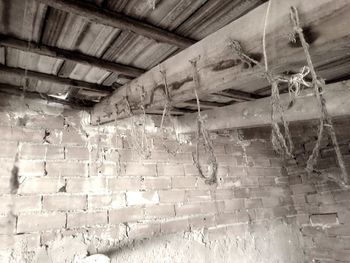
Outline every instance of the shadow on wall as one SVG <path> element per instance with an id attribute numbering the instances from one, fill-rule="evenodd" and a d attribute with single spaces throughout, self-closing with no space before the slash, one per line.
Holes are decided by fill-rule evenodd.
<path id="1" fill-rule="evenodd" d="M 150 239 L 141 240 L 132 242 L 124 246 L 104 252 L 111 258 L 111 263 L 146 262 L 173 263 L 194 262 L 199 263 L 203 262 L 257 263 L 255 262 L 268 263 L 275 263 L 279 262 L 288 263 L 295 263 L 304 262 L 303 258 L 301 238 L 299 230 L 297 226 L 293 224 L 288 224 L 279 220 L 272 221 L 253 225 L 244 224 L 206 230 L 202 230 L 173 234 Z"/>

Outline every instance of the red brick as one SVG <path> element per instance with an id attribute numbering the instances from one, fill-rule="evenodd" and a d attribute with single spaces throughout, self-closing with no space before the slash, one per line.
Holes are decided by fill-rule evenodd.
<path id="1" fill-rule="evenodd" d="M 198 178 L 194 177 L 187 176 L 185 177 L 173 177 L 172 180 L 172 188 L 178 188 L 189 189 L 194 188 L 196 187 L 197 179 Z"/>
<path id="2" fill-rule="evenodd" d="M 14 158 L 10 158 L 12 159 L 0 159 L 0 177 L 6 176 L 10 176 L 13 168 L 14 162 Z"/>
<path id="3" fill-rule="evenodd" d="M 216 221 L 218 225 L 224 225 L 231 224 L 235 223 L 235 213 L 221 213 L 216 216 Z"/>
<path id="4" fill-rule="evenodd" d="M 186 215 L 187 216 L 200 214 L 202 209 L 201 209 L 202 207 L 200 203 L 196 204 L 179 204 L 175 205 L 176 216 L 182 216 Z"/>
<path id="5" fill-rule="evenodd" d="M 8 215 L 0 215 L 0 236 L 3 235 L 10 235 L 15 233 L 16 231 L 16 218 L 12 216 Z"/>
<path id="6" fill-rule="evenodd" d="M 349 201 L 350 199 L 350 191 L 348 190 L 346 191 L 341 191 L 333 192 L 334 197 L 335 201 L 340 202 L 345 201 Z"/>
<path id="7" fill-rule="evenodd" d="M 115 193 L 111 194 L 98 194 L 88 195 L 88 208 L 91 209 L 112 209 L 121 207 L 125 207 L 126 205 L 125 193 Z"/>
<path id="8" fill-rule="evenodd" d="M 86 177 L 88 174 L 88 166 L 86 163 L 72 162 L 47 162 L 46 165 L 47 176 L 58 176 L 79 177 Z"/>
<path id="9" fill-rule="evenodd" d="M 189 223 L 188 219 L 175 219 L 177 220 L 173 220 L 164 222 L 161 223 L 161 233 L 166 234 L 178 232 L 189 231 Z"/>
<path id="10" fill-rule="evenodd" d="M 65 154 L 66 154 L 65 158 L 68 160 L 89 160 L 91 157 L 91 160 L 95 160 L 96 159 L 96 155 L 90 154 L 90 153 L 87 147 L 65 147 L 66 151 Z"/>
<path id="11" fill-rule="evenodd" d="M 106 225 L 108 222 L 107 211 L 102 211 L 98 212 L 82 212 L 68 213 L 67 218 L 67 227 L 70 228 L 100 225 Z"/>
<path id="12" fill-rule="evenodd" d="M 21 160 L 18 165 L 19 173 L 20 176 L 26 176 L 24 177 L 31 176 L 44 176 L 44 162 L 42 161 L 32 161 L 26 160 L 28 161 Z"/>
<path id="13" fill-rule="evenodd" d="M 262 197 L 263 208 L 264 207 L 268 208 L 278 206 L 280 205 L 280 199 L 277 197 Z"/>
<path id="14" fill-rule="evenodd" d="M 14 158 L 18 150 L 18 143 L 16 142 L 2 142 L 1 145 L 0 158 Z"/>
<path id="15" fill-rule="evenodd" d="M 73 195 L 61 194 L 57 195 L 43 196 L 43 209 L 49 211 L 61 211 L 80 210 L 87 209 L 87 199 L 86 195 Z"/>
<path id="16" fill-rule="evenodd" d="M 211 200 L 211 194 L 209 190 L 187 190 L 186 193 L 186 198 L 185 196 L 186 201 L 191 202 L 199 202 Z"/>
<path id="17" fill-rule="evenodd" d="M 92 176 L 116 176 L 118 171 L 116 163 L 107 163 L 105 162 L 101 164 L 97 164 L 95 163 L 89 164 L 89 175 Z"/>
<path id="18" fill-rule="evenodd" d="M 188 176 L 199 176 L 199 172 L 197 168 L 194 164 L 185 164 L 184 167 L 185 175 Z M 176 176 L 175 174 L 174 176 Z"/>
<path id="19" fill-rule="evenodd" d="M 245 206 L 245 208 L 249 209 L 254 208 L 261 208 L 262 206 L 262 200 L 259 198 L 255 199 L 246 199 L 244 200 Z"/>
<path id="20" fill-rule="evenodd" d="M 225 206 L 224 201 L 210 201 L 208 202 L 202 202 L 200 203 L 201 209 L 201 213 L 205 214 L 216 213 L 220 213 L 224 211 Z"/>
<path id="21" fill-rule="evenodd" d="M 133 222 L 144 219 L 144 211 L 142 207 L 138 207 L 134 206 L 135 207 L 129 207 L 117 209 L 113 209 L 109 211 L 109 223 L 112 224 L 117 224 L 127 222 Z"/>
<path id="22" fill-rule="evenodd" d="M 191 229 L 198 229 L 207 228 L 211 227 L 216 226 L 216 222 L 215 217 L 214 215 L 205 215 L 203 216 L 199 216 L 188 218 Z"/>
<path id="23" fill-rule="evenodd" d="M 28 119 L 26 123 L 26 127 L 34 128 L 36 129 L 40 128 L 54 129 L 62 129 L 64 125 L 64 118 L 61 116 L 57 116 L 39 115 L 35 115 L 37 116 L 32 116 Z"/>
<path id="24" fill-rule="evenodd" d="M 253 176 L 248 176 L 250 177 L 245 177 L 241 178 L 241 180 L 242 186 L 249 187 L 258 187 L 259 185 L 259 180 L 258 182 L 259 177 Z"/>
<path id="25" fill-rule="evenodd" d="M 157 190 L 170 189 L 171 187 L 171 179 L 162 177 L 164 178 L 155 177 L 153 178 L 149 177 L 145 177 L 142 183 L 142 187 L 140 188 L 147 190 Z"/>
<path id="26" fill-rule="evenodd" d="M 64 157 L 64 148 L 62 147 L 50 145 L 29 144 L 24 144 L 21 146 L 21 150 L 20 154 L 21 158 L 26 159 L 37 160 L 35 159 L 48 160 L 52 160 L 63 159 Z"/>
<path id="27" fill-rule="evenodd" d="M 1 177 L 0 180 L 0 194 L 9 194 L 10 192 L 10 177 Z"/>
<path id="28" fill-rule="evenodd" d="M 146 223 L 142 224 L 139 223 L 135 224 L 129 224 L 129 226 L 128 235 L 129 239 L 136 239 L 149 238 L 156 235 L 160 233 L 160 223 Z"/>
<path id="29" fill-rule="evenodd" d="M 274 186 L 276 184 L 275 181 L 275 177 L 269 176 L 271 177 L 260 177 L 258 178 L 258 182 L 260 186 Z"/>
<path id="30" fill-rule="evenodd" d="M 297 194 L 310 193 L 315 193 L 316 191 L 314 186 L 309 184 L 295 184 L 297 185 L 292 185 L 290 186 L 292 190 L 293 194 Z"/>
<path id="31" fill-rule="evenodd" d="M 280 173 L 280 168 L 257 168 L 249 167 L 247 168 L 248 176 L 280 176 L 281 172 Z"/>
<path id="32" fill-rule="evenodd" d="M 1 126 L 0 129 L 1 136 L 0 139 L 2 141 L 13 141 L 18 142 L 16 141 L 25 142 L 38 142 L 42 143 L 43 142 L 44 134 L 44 130 L 37 130 L 35 131 L 31 130 L 21 127 L 5 127 Z"/>
<path id="33" fill-rule="evenodd" d="M 331 213 L 333 214 L 321 214 L 311 215 L 310 217 L 310 221 L 313 226 L 319 226 L 317 225 L 326 226 L 337 224 L 339 223 L 338 220 L 337 214 L 335 213 Z"/>
<path id="34" fill-rule="evenodd" d="M 156 176 L 156 165 L 154 164 L 150 164 L 132 163 L 127 163 L 126 167 L 125 168 L 125 174 L 128 176 Z"/>
<path id="35" fill-rule="evenodd" d="M 224 202 L 225 212 L 231 212 L 236 210 L 243 209 L 244 207 L 244 199 L 234 199 L 232 200 L 225 200 Z"/>
<path id="36" fill-rule="evenodd" d="M 175 210 L 174 205 L 158 205 L 154 206 L 149 206 L 145 208 L 145 218 L 148 219 L 163 218 L 174 217 L 175 215 Z"/>
<path id="37" fill-rule="evenodd" d="M 63 131 L 62 136 L 62 144 L 73 145 L 78 145 L 82 146 L 85 145 L 87 139 L 85 134 L 81 131 L 80 130 L 78 131 L 72 128 L 71 129 Z"/>
<path id="38" fill-rule="evenodd" d="M 10 210 L 10 206 L 13 205 L 16 212 L 16 213 L 21 212 L 41 211 L 41 196 L 20 196 L 18 195 L 14 197 L 14 198 L 9 195 L 5 195 L 7 196 L 1 196 L 0 199 L 0 213 L 8 213 Z"/>
<path id="39" fill-rule="evenodd" d="M 140 190 L 141 188 L 141 176 L 140 178 L 132 177 L 117 177 L 119 178 L 114 178 L 108 179 L 108 187 L 109 191 L 132 190 Z"/>
<path id="40" fill-rule="evenodd" d="M 159 197 L 157 192 L 153 191 L 148 191 L 150 192 L 127 192 L 126 195 L 127 204 L 128 206 L 135 205 L 156 204 L 160 203 L 159 202 Z"/>
<path id="41" fill-rule="evenodd" d="M 17 233 L 30 232 L 36 232 L 46 230 L 50 230 L 64 228 L 66 223 L 66 215 L 63 213 L 53 213 L 51 214 L 21 214 L 18 216 L 17 227 Z"/>
<path id="42" fill-rule="evenodd" d="M 160 202 L 163 203 L 173 203 L 184 202 L 185 198 L 185 191 L 183 190 L 169 190 L 167 191 L 159 191 Z"/>
<path id="43" fill-rule="evenodd" d="M 103 177 L 100 177 L 96 176 L 98 177 L 80 178 L 68 178 L 67 181 L 67 185 L 66 189 L 68 193 L 102 193 L 107 191 L 107 179 Z"/>
<path id="44" fill-rule="evenodd" d="M 157 169 L 159 177 L 160 176 L 167 176 L 171 177 L 174 176 L 184 176 L 184 166 L 181 164 L 157 164 Z"/>
<path id="45" fill-rule="evenodd" d="M 19 191 L 17 191 L 21 194 L 31 194 L 50 193 L 56 193 L 65 184 L 64 180 L 57 178 L 26 178 L 23 183 L 20 184 Z"/>

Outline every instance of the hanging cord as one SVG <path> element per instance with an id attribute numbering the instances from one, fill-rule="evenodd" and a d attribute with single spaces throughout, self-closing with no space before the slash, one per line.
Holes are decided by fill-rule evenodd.
<path id="1" fill-rule="evenodd" d="M 217 172 L 218 166 L 216 158 L 214 154 L 213 146 L 208 132 L 205 127 L 204 119 L 201 114 L 200 103 L 198 95 L 198 89 L 200 88 L 198 72 L 197 67 L 197 60 L 191 60 L 190 62 L 192 66 L 194 84 L 194 93 L 196 98 L 198 114 L 197 121 L 196 145 L 196 150 L 194 155 L 193 153 L 193 160 L 196 166 L 201 177 L 205 179 L 205 183 L 209 184 L 213 184 L 217 182 Z M 200 139 L 201 135 L 203 137 L 204 145 L 205 152 L 209 153 L 208 164 L 208 169 L 210 173 L 208 176 L 205 175 L 200 165 L 199 151 Z"/>
<path id="2" fill-rule="evenodd" d="M 336 155 L 338 164 L 340 168 L 341 172 L 340 177 L 340 185 L 349 185 L 349 181 L 348 176 L 345 165 L 339 146 L 334 128 L 332 122 L 332 120 L 327 110 L 326 105 L 326 101 L 322 94 L 324 86 L 325 85 L 324 80 L 319 78 L 316 73 L 311 57 L 309 50 L 309 46 L 304 37 L 303 30 L 300 25 L 298 11 L 296 7 L 291 7 L 291 19 L 294 26 L 293 30 L 298 36 L 302 45 L 306 58 L 307 62 L 312 78 L 312 84 L 314 91 L 320 110 L 321 116 L 318 131 L 318 137 L 315 145 L 311 155 L 308 160 L 306 169 L 309 174 L 315 172 L 314 167 L 317 161 L 319 155 L 321 144 L 322 139 L 324 134 L 324 129 L 326 128 L 331 138 Z"/>
<path id="3" fill-rule="evenodd" d="M 160 70 L 160 72 L 162 76 L 164 88 L 163 92 L 165 100 L 165 102 L 161 121 L 160 128 L 163 133 L 162 140 L 162 145 L 166 152 L 174 156 L 179 152 L 179 149 L 181 145 L 179 142 L 177 135 L 175 131 L 175 136 L 176 140 L 179 144 L 178 145 L 175 149 L 176 150 L 172 150 L 166 145 L 165 130 L 164 128 L 163 130 L 164 121 L 167 116 L 169 120 L 173 127 L 172 127 L 174 132 L 175 130 L 174 121 L 172 118 L 171 114 L 172 104 L 170 91 L 167 80 L 166 75 L 166 71 L 164 70 Z M 154 97 L 154 96 L 155 95 L 151 96 Z"/>
<path id="4" fill-rule="evenodd" d="M 249 65 L 255 65 L 259 67 L 264 73 L 264 77 L 267 79 L 271 86 L 271 105 L 272 109 L 271 114 L 272 129 L 272 133 L 271 140 L 275 151 L 282 156 L 286 158 L 290 158 L 293 157 L 293 143 L 292 141 L 288 123 L 284 116 L 284 112 L 283 107 L 280 101 L 279 84 L 283 82 L 287 82 L 289 81 L 281 76 L 275 76 L 265 67 L 261 63 L 247 55 L 243 50 L 239 42 L 235 40 L 230 40 L 230 46 L 238 57 L 242 60 L 241 61 Z M 284 129 L 284 136 L 282 133 L 279 125 L 279 121 L 281 121 L 283 125 Z M 267 61 L 266 57 L 264 61 Z M 266 51 L 263 52 L 266 54 Z"/>
<path id="5" fill-rule="evenodd" d="M 171 103 L 170 92 L 168 86 L 166 75 L 166 74 L 165 70 L 160 70 L 161 75 L 162 75 L 164 87 L 164 89 L 165 103 L 162 115 L 161 123 L 160 128 L 163 129 L 164 120 L 167 115 L 170 119 L 171 117 L 170 113 L 171 109 Z"/>

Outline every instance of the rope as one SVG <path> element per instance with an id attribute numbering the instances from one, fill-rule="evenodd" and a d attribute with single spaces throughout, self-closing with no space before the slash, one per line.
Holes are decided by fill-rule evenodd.
<path id="1" fill-rule="evenodd" d="M 334 128 L 332 122 L 332 120 L 327 110 L 326 105 L 326 101 L 322 94 L 322 91 L 325 84 L 324 81 L 317 76 L 311 57 L 309 50 L 309 46 L 304 37 L 303 30 L 300 25 L 298 11 L 295 7 L 291 7 L 291 19 L 294 25 L 293 30 L 298 35 L 302 45 L 306 58 L 307 62 L 312 78 L 312 84 L 314 91 L 320 110 L 321 116 L 318 131 L 318 137 L 315 145 L 311 155 L 308 160 L 306 169 L 309 174 L 315 171 L 314 166 L 316 163 L 319 155 L 321 143 L 324 133 L 324 129 L 326 128 L 331 138 L 336 155 L 338 164 L 341 171 L 340 178 L 342 182 L 339 184 L 344 185 L 349 185 L 349 180 L 345 165 L 339 146 Z"/>
<path id="2" fill-rule="evenodd" d="M 200 103 L 198 93 L 198 89 L 200 88 L 198 72 L 197 67 L 197 60 L 191 60 L 190 62 L 192 66 L 194 84 L 194 93 L 196 98 L 198 114 L 197 121 L 196 145 L 195 155 L 193 153 L 193 160 L 196 167 L 201 177 L 205 179 L 205 184 L 213 184 L 217 182 L 217 172 L 218 166 L 216 158 L 214 154 L 213 146 L 208 132 L 205 127 L 204 119 L 201 115 Z M 200 165 L 199 154 L 200 137 L 202 137 L 204 142 L 204 146 L 205 152 L 209 152 L 208 163 L 209 176 L 205 175 Z"/>
<path id="3" fill-rule="evenodd" d="M 268 18 L 269 13 L 272 0 L 269 0 L 265 16 L 264 26 L 263 33 L 263 51 L 265 67 L 265 70 L 267 73 L 268 69 L 267 55 L 266 50 L 266 33 Z"/>
<path id="4" fill-rule="evenodd" d="M 283 107 L 280 101 L 279 88 L 279 84 L 282 82 L 289 82 L 281 76 L 274 76 L 274 74 L 269 71 L 259 62 L 248 56 L 243 50 L 239 42 L 235 40 L 230 40 L 230 45 L 231 47 L 241 60 L 242 62 L 255 65 L 259 67 L 264 73 L 264 77 L 267 79 L 271 86 L 271 109 L 272 107 L 271 116 L 272 128 L 271 139 L 274 149 L 277 153 L 286 158 L 290 158 L 293 157 L 293 143 L 292 141 L 288 123 L 284 116 L 284 112 Z M 284 129 L 284 136 L 282 133 L 279 125 L 279 121 L 281 121 L 283 125 Z M 264 49 L 264 55 L 266 52 Z M 264 61 L 267 61 L 266 57 Z"/>

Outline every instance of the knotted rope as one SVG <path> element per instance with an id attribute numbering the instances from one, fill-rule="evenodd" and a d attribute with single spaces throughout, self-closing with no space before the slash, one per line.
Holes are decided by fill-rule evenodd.
<path id="1" fill-rule="evenodd" d="M 217 172 L 218 166 L 216 158 L 214 154 L 213 145 L 208 132 L 205 126 L 205 122 L 203 116 L 201 115 L 200 102 L 198 94 L 198 89 L 200 88 L 198 71 L 197 68 L 197 60 L 191 60 L 190 62 L 192 67 L 192 71 L 194 83 L 194 93 L 196 98 L 198 115 L 197 120 L 196 147 L 195 154 L 193 154 L 193 160 L 200 175 L 202 177 L 205 179 L 205 183 L 209 184 L 213 184 L 217 182 Z M 202 169 L 200 164 L 199 151 L 200 140 L 201 136 L 203 139 L 205 152 L 209 153 L 208 162 L 208 166 L 209 176 L 205 175 Z"/>
<path id="2" fill-rule="evenodd" d="M 334 128 L 332 122 L 331 118 L 326 107 L 326 101 L 322 94 L 323 88 L 325 84 L 324 80 L 318 77 L 315 70 L 311 57 L 309 50 L 309 46 L 304 37 L 303 30 L 300 25 L 298 11 L 295 7 L 291 7 L 291 19 L 294 25 L 293 29 L 294 33 L 298 35 L 304 51 L 309 69 L 312 77 L 312 82 L 311 84 L 314 89 L 314 93 L 316 97 L 319 107 L 321 116 L 318 131 L 318 137 L 315 145 L 311 155 L 308 160 L 306 169 L 310 176 L 311 172 L 321 173 L 315 170 L 314 167 L 317 161 L 319 155 L 321 143 L 324 133 L 324 129 L 326 128 L 331 138 L 336 155 L 338 164 L 341 170 L 340 179 L 342 185 L 349 185 L 349 180 L 345 165 L 339 146 Z"/>
<path id="3" fill-rule="evenodd" d="M 275 151 L 282 156 L 289 158 L 293 156 L 293 143 L 292 141 L 288 123 L 284 116 L 284 112 L 283 107 L 280 101 L 279 88 L 279 84 L 282 82 L 287 82 L 287 80 L 281 76 L 275 76 L 265 67 L 258 61 L 252 58 L 245 53 L 242 48 L 239 42 L 235 40 L 230 40 L 230 45 L 231 47 L 241 60 L 243 63 L 247 63 L 249 65 L 255 65 L 259 67 L 263 72 L 263 76 L 267 79 L 271 86 L 271 105 L 272 109 L 271 114 L 272 129 L 271 140 Z M 284 136 L 282 133 L 278 122 L 282 122 L 284 129 Z M 267 61 L 266 57 L 264 61 Z M 263 52 L 266 54 L 266 51 Z"/>

